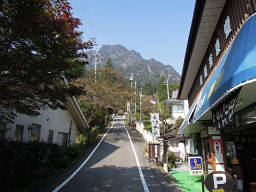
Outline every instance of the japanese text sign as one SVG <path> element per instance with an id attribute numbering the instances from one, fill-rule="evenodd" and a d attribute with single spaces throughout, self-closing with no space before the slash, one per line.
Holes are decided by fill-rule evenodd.
<path id="1" fill-rule="evenodd" d="M 155 137 L 160 137 L 160 128 L 159 123 L 160 125 L 159 118 L 159 113 L 153 113 L 155 114 L 151 114 L 151 119 L 152 133 L 154 136 Z"/>

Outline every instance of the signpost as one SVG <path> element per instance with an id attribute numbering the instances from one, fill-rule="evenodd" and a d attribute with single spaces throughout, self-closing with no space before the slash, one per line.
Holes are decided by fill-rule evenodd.
<path id="1" fill-rule="evenodd" d="M 151 114 L 151 119 L 152 133 L 155 138 L 158 137 L 160 137 L 160 128 L 159 123 L 160 125 L 159 117 L 159 113 L 155 113 Z"/>
<path id="2" fill-rule="evenodd" d="M 189 157 L 189 164 L 190 176 L 197 175 L 202 175 L 203 173 L 202 158 L 203 157 L 198 156 L 196 157 Z"/>
<path id="3" fill-rule="evenodd" d="M 233 191 L 234 185 L 234 181 L 232 177 L 232 176 L 225 172 L 221 171 L 218 171 L 208 174 L 205 180 L 205 184 L 207 188 L 210 192 L 229 192 Z"/>
<path id="4" fill-rule="evenodd" d="M 202 157 L 198 156 L 194 157 L 189 157 L 188 160 L 189 164 L 190 176 L 190 183 L 192 183 L 191 178 L 191 176 L 199 175 L 203 175 L 203 168 L 202 161 Z"/>

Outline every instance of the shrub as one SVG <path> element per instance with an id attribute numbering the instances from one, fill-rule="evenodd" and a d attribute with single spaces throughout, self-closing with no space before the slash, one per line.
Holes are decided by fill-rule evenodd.
<path id="1" fill-rule="evenodd" d="M 26 143 L 9 142 L 2 139 L 0 142 L 0 171 L 1 169 L 0 182 L 1 188 L 5 188 L 11 191 L 21 189 L 30 185 L 34 182 L 50 175 L 53 171 L 64 169 L 68 167 L 76 159 L 81 155 L 84 149 L 84 145 L 75 145 L 67 147 L 66 149 L 55 144 L 37 143 L 36 142 Z"/>
<path id="2" fill-rule="evenodd" d="M 182 160 L 182 158 L 176 157 L 173 152 L 168 151 L 167 156 L 168 154 L 168 166 L 171 168 L 176 168 L 176 161 L 181 160 Z"/>
<path id="3" fill-rule="evenodd" d="M 152 127 L 151 125 L 151 121 L 146 121 L 142 122 L 144 123 L 144 129 L 150 131 L 151 131 Z"/>

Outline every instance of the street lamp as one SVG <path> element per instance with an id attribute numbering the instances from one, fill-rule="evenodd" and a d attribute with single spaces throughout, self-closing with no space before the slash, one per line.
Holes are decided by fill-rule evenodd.
<path id="1" fill-rule="evenodd" d="M 169 84 L 168 80 L 169 82 L 168 78 L 166 78 L 166 82 L 162 82 L 165 84 L 166 84 L 167 88 L 167 97 L 169 101 Z"/>
<path id="2" fill-rule="evenodd" d="M 132 123 L 132 99 L 131 97 L 130 108 L 130 123 Z M 131 77 L 126 77 L 129 78 L 131 84 L 131 91 L 133 86 L 133 81 L 134 77 L 132 73 L 130 76 Z"/>
<path id="3" fill-rule="evenodd" d="M 142 89 L 141 87 L 140 94 L 140 122 L 142 119 L 142 112 L 141 108 L 142 100 Z"/>

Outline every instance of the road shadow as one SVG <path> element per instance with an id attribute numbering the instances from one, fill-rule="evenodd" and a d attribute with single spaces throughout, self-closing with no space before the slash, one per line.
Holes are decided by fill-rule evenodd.
<path id="1" fill-rule="evenodd" d="M 45 184 L 41 184 L 43 185 L 37 187 L 30 190 L 32 192 L 50 192 L 52 191 L 63 182 L 80 166 L 87 158 L 93 150 L 95 146 L 91 147 L 91 149 L 90 147 L 84 156 L 77 164 L 66 170 L 65 170 L 57 175 L 52 176 L 47 179 L 46 178 Z M 81 169 L 87 169 L 85 168 L 90 167 L 102 160 L 106 158 L 119 148 L 119 147 L 116 146 L 111 144 L 107 141 L 103 140 L 99 147 L 98 147 L 96 151 L 93 155 L 92 158 L 90 158 L 86 165 Z M 100 147 L 104 146 L 104 148 L 103 149 Z M 99 149 L 100 151 L 100 152 L 98 151 Z M 77 177 L 79 174 L 78 172 L 78 174 Z"/>
<path id="2" fill-rule="evenodd" d="M 85 191 L 90 192 L 102 192 L 100 191 L 109 192 L 144 192 L 143 188 L 139 174 L 137 166 L 129 167 L 104 166 L 103 166 L 101 167 L 93 168 L 91 167 L 85 171 L 82 172 L 62 189 L 61 192 L 68 192 L 72 191 L 79 192 Z M 173 182 L 169 182 L 165 179 L 160 178 L 158 179 L 159 174 L 161 174 L 158 169 L 154 169 L 147 167 L 142 167 L 143 173 L 148 187 L 150 192 L 182 192 L 178 186 Z"/>

